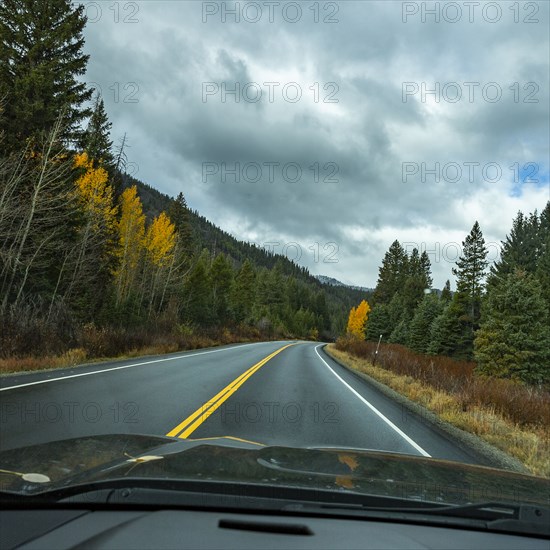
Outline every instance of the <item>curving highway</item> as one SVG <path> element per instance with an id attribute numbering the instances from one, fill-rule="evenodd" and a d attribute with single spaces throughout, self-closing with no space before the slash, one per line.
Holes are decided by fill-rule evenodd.
<path id="1" fill-rule="evenodd" d="M 309 342 L 281 341 L 237 345 L 90 365 L 61 370 L 0 377 L 0 450 L 76 437 L 109 433 L 138 433 L 195 439 L 227 436 L 265 444 L 304 447 L 338 447 L 372 449 L 427 456 L 477 464 L 483 463 L 472 451 L 460 447 L 446 435 L 438 432 L 422 418 L 413 414 L 331 359 L 323 350 L 323 344 Z"/>

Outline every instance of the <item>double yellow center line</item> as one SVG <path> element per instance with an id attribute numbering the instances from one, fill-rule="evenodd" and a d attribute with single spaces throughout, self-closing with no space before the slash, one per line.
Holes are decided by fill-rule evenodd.
<path id="1" fill-rule="evenodd" d="M 271 359 L 284 350 L 295 344 L 288 344 L 272 353 L 251 367 L 193 413 L 169 432 L 165 435 L 169 437 L 177 437 L 185 439 L 192 433 L 212 414 L 233 394 L 256 372 Z"/>

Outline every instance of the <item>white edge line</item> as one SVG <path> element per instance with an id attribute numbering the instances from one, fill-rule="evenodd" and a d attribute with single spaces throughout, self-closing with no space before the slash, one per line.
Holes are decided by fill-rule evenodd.
<path id="1" fill-rule="evenodd" d="M 103 369 L 90 372 L 69 375 L 50 379 L 40 380 L 8 387 L 0 388 L 0 392 L 35 385 L 58 381 L 97 374 L 135 367 L 150 364 L 186 358 L 201 355 L 220 352 L 259 344 L 264 342 L 256 342 L 254 343 L 242 344 L 226 348 L 187 354 L 166 358 L 141 362 L 133 364 Z"/>
<path id="2" fill-rule="evenodd" d="M 369 402 L 363 397 L 352 387 L 337 374 L 323 358 L 318 352 L 318 348 L 325 344 L 320 344 L 314 348 L 318 356 L 334 375 L 352 392 L 377 415 L 402 437 L 419 452 L 424 456 L 431 458 L 431 455 L 428 453 L 420 446 L 408 436 Z"/>

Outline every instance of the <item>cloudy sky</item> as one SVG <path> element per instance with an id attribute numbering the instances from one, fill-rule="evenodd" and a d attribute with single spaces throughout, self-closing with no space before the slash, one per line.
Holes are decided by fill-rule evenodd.
<path id="1" fill-rule="evenodd" d="M 541 210 L 549 199 L 549 2 L 439 2 L 434 15 L 435 2 L 350 1 L 332 2 L 206 2 L 163 0 L 140 2 L 85 2 L 89 21 L 85 32 L 87 53 L 91 55 L 86 79 L 102 92 L 113 127 L 113 140 L 128 133 L 130 170 L 138 178 L 173 196 L 182 190 L 190 206 L 238 238 L 274 248 L 318 274 L 331 276 L 352 284 L 374 287 L 381 259 L 393 240 L 428 251 L 433 265 L 434 286 L 441 287 L 449 277 L 461 242 L 478 219 L 494 259 L 517 211 Z"/>

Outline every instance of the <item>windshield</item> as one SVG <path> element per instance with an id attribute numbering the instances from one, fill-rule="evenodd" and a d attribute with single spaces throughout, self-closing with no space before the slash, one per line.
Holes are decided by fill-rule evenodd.
<path id="1" fill-rule="evenodd" d="M 274 499 L 290 487 L 314 491 L 317 501 L 351 494 L 455 505 L 494 502 L 550 504 L 550 235 L 549 2 L 259 1 L 139 1 L 3 0 L 0 13 L 0 492 L 27 496 L 112 480 L 239 483 L 242 490 L 268 486 Z"/>

